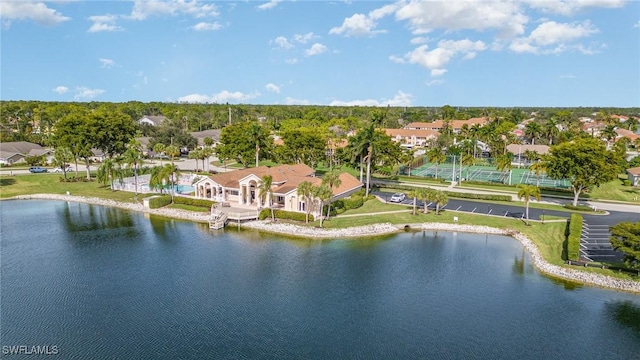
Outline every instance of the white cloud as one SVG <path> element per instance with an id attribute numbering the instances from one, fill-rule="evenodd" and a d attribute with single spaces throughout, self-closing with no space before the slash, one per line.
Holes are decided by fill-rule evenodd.
<path id="1" fill-rule="evenodd" d="M 430 73 L 432 77 L 436 77 L 444 75 L 448 70 L 446 69 L 432 69 Z"/>
<path id="2" fill-rule="evenodd" d="M 345 18 L 341 26 L 330 29 L 329 34 L 351 36 L 373 36 L 380 33 L 386 33 L 386 30 L 374 30 L 377 26 L 377 20 L 394 13 L 398 8 L 402 2 L 385 5 L 368 13 L 367 15 L 363 14 L 355 14 L 350 17 Z"/>
<path id="3" fill-rule="evenodd" d="M 310 57 L 308 56 L 313 56 L 321 54 L 327 51 L 328 48 L 324 45 L 320 43 L 314 43 L 310 48 L 305 50 L 305 56 Z"/>
<path id="4" fill-rule="evenodd" d="M 438 47 L 432 50 L 428 50 L 428 45 L 422 45 L 404 55 L 404 61 L 410 63 L 420 65 L 431 70 L 431 76 L 440 76 L 447 72 L 444 67 L 455 57 L 462 53 L 463 58 L 469 59 L 475 57 L 477 52 L 487 50 L 486 44 L 481 41 L 472 41 L 468 39 L 462 40 L 443 40 L 438 43 Z"/>
<path id="5" fill-rule="evenodd" d="M 231 92 L 224 90 L 216 94 L 210 95 L 196 94 L 192 94 L 181 97 L 178 98 L 178 102 L 195 103 L 218 103 L 218 104 L 230 102 L 241 102 L 255 98 L 261 95 L 259 93 L 255 93 L 245 94 L 241 92 Z"/>
<path id="6" fill-rule="evenodd" d="M 305 44 L 309 42 L 311 40 L 315 38 L 316 38 L 320 37 L 316 35 L 315 36 L 313 32 L 310 32 L 306 34 L 295 34 L 294 36 L 294 40 L 300 43 Z"/>
<path id="7" fill-rule="evenodd" d="M 68 92 L 68 87 L 64 86 L 58 86 L 54 88 L 53 91 L 59 94 L 63 94 Z"/>
<path id="8" fill-rule="evenodd" d="M 588 21 L 577 23 L 558 23 L 554 21 L 546 21 L 540 25 L 530 33 L 528 37 L 524 37 L 515 39 L 510 46 L 511 50 L 518 53 L 528 52 L 538 54 L 555 54 L 570 50 L 576 50 L 586 54 L 595 52 L 594 50 L 587 48 L 582 45 L 571 45 L 571 43 L 581 38 L 588 37 L 600 31 Z"/>
<path id="9" fill-rule="evenodd" d="M 372 36 L 379 33 L 384 33 L 384 30 L 374 30 L 377 24 L 374 20 L 366 15 L 362 14 L 354 14 L 352 17 L 346 18 L 341 26 L 330 29 L 329 34 L 337 35 L 354 36 Z"/>
<path id="10" fill-rule="evenodd" d="M 441 84 L 444 83 L 444 80 L 440 79 L 432 79 L 434 80 L 427 81 L 425 84 L 430 87 L 432 86 L 436 86 Z"/>
<path id="11" fill-rule="evenodd" d="M 74 100 L 90 100 L 106 92 L 104 91 L 106 90 L 98 89 L 91 89 L 83 86 L 81 87 L 76 87 L 75 91 Z"/>
<path id="12" fill-rule="evenodd" d="M 428 38 L 424 37 L 415 37 L 410 40 L 410 43 L 415 45 L 422 44 L 426 43 L 428 40 Z"/>
<path id="13" fill-rule="evenodd" d="M 298 59 L 296 58 L 289 58 L 291 59 L 287 59 L 284 61 L 288 64 L 296 64 L 298 63 Z"/>
<path id="14" fill-rule="evenodd" d="M 526 0 L 525 3 L 530 7 L 545 13 L 559 14 L 569 16 L 585 8 L 591 7 L 608 8 L 616 8 L 624 6 L 626 0 L 578 0 L 580 1 L 572 0 Z"/>
<path id="15" fill-rule="evenodd" d="M 274 8 L 282 1 L 280 0 L 272 0 L 268 2 L 258 6 L 256 7 L 261 10 L 266 10 Z"/>
<path id="16" fill-rule="evenodd" d="M 559 76 L 560 79 L 571 79 L 576 78 L 576 76 L 571 74 L 567 74 Z"/>
<path id="17" fill-rule="evenodd" d="M 2 1 L 0 4 L 0 17 L 4 26 L 8 28 L 11 25 L 12 21 L 19 20 L 30 20 L 42 25 L 52 26 L 69 20 L 72 18 L 64 16 L 57 11 L 48 7 L 44 2 L 22 1 Z"/>
<path id="18" fill-rule="evenodd" d="M 266 90 L 277 93 L 280 93 L 280 87 L 272 83 L 267 83 L 269 84 L 265 85 Z"/>
<path id="19" fill-rule="evenodd" d="M 378 107 L 385 106 L 411 106 L 412 99 L 412 95 L 401 91 L 399 91 L 393 98 L 389 99 L 383 99 L 380 101 L 372 99 L 360 100 L 345 101 L 335 100 L 328 105 L 333 106 L 374 106 Z"/>
<path id="20" fill-rule="evenodd" d="M 131 14 L 131 18 L 137 20 L 143 20 L 150 16 L 158 15 L 169 15 L 173 16 L 180 15 L 188 15 L 197 18 L 212 17 L 216 17 L 220 14 L 216 5 L 212 3 L 203 3 L 197 0 L 171 0 L 167 1 L 153 0 L 135 0 Z"/>
<path id="21" fill-rule="evenodd" d="M 88 32 L 92 33 L 95 32 L 100 32 L 104 31 L 108 32 L 117 31 L 123 30 L 123 28 L 115 24 L 115 22 L 119 17 L 116 15 L 106 14 L 108 15 L 102 15 L 90 16 L 88 19 L 93 22 L 92 26 L 89 28 Z"/>
<path id="22" fill-rule="evenodd" d="M 289 97 L 285 98 L 285 104 L 288 105 L 310 105 L 310 103 L 308 100 L 304 99 L 297 99 Z"/>
<path id="23" fill-rule="evenodd" d="M 289 49 L 293 47 L 294 45 L 289 42 L 286 37 L 282 36 L 278 36 L 278 37 L 271 41 L 270 43 L 274 43 L 283 49 Z"/>
<path id="24" fill-rule="evenodd" d="M 114 65 L 115 67 L 115 61 L 111 59 L 101 58 L 98 60 L 102 63 L 101 68 L 106 68 L 108 69 L 113 67 Z"/>
<path id="25" fill-rule="evenodd" d="M 404 58 L 399 57 L 395 55 L 391 55 L 389 58 L 390 61 L 401 64 L 404 64 L 405 62 Z"/>
<path id="26" fill-rule="evenodd" d="M 633 25 L 633 28 L 640 28 L 640 21 L 639 21 Z"/>
<path id="27" fill-rule="evenodd" d="M 222 28 L 222 25 L 218 22 L 211 23 L 203 22 L 199 22 L 199 23 L 193 26 L 192 27 L 193 30 L 198 31 L 213 31 L 218 30 Z"/>
<path id="28" fill-rule="evenodd" d="M 521 6 L 516 2 L 476 1 L 418 1 L 412 0 L 402 4 L 395 14 L 397 20 L 407 20 L 414 34 L 426 34 L 436 29 L 451 30 L 471 30 L 482 31 L 492 29 L 497 30 L 500 37 L 512 37 L 524 33 L 524 25 L 530 20 L 522 11 Z"/>

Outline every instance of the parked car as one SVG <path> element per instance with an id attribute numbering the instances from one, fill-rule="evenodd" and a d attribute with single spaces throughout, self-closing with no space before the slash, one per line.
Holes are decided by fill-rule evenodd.
<path id="1" fill-rule="evenodd" d="M 47 171 L 47 169 L 42 167 L 34 166 L 35 167 L 30 167 L 29 170 L 32 173 L 46 173 Z"/>
<path id="2" fill-rule="evenodd" d="M 390 200 L 391 202 L 395 202 L 399 203 L 405 200 L 406 196 L 404 193 L 395 193 L 391 196 Z"/>
<path id="3" fill-rule="evenodd" d="M 57 168 L 56 168 L 52 171 L 58 173 L 63 172 L 63 168 L 59 167 Z M 72 172 L 73 170 L 73 168 L 69 165 L 68 166 L 67 164 L 65 172 Z"/>

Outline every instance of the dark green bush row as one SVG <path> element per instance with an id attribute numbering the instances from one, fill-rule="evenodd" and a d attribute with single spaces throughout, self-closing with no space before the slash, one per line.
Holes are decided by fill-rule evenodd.
<path id="1" fill-rule="evenodd" d="M 582 229 L 583 221 L 582 215 L 578 214 L 572 214 L 570 218 L 569 232 L 568 239 L 567 247 L 568 259 L 574 261 L 578 261 L 580 256 L 579 252 L 580 246 L 580 241 Z"/>
<path id="2" fill-rule="evenodd" d="M 499 195 L 485 194 L 463 193 L 445 191 L 448 197 L 452 198 L 471 199 L 481 200 L 500 201 L 510 202 L 513 198 L 509 195 Z M 392 184 L 380 183 L 375 185 L 380 188 L 389 188 L 408 191 L 414 190 L 420 188 L 408 185 Z"/>
<path id="3" fill-rule="evenodd" d="M 590 206 L 584 205 L 580 205 L 574 206 L 570 204 L 566 204 L 562 206 L 565 208 L 571 210 L 582 211 L 591 212 L 595 211 Z"/>
<path id="4" fill-rule="evenodd" d="M 216 202 L 204 199 L 195 199 L 177 196 L 174 199 L 174 203 L 177 204 L 181 204 L 199 207 L 209 208 L 213 205 L 217 203 Z"/>
<path id="5" fill-rule="evenodd" d="M 297 221 L 305 221 L 306 215 L 305 213 L 301 213 L 281 210 L 274 210 L 274 216 L 278 219 L 285 219 Z M 271 210 L 267 208 L 261 210 L 259 214 L 259 220 L 263 220 L 271 217 Z M 314 216 L 311 214 L 309 214 L 309 221 L 314 221 Z"/>
<path id="6" fill-rule="evenodd" d="M 61 176 L 60 178 L 60 182 L 90 182 L 95 180 L 96 179 L 92 177 L 91 180 L 89 180 L 85 177 L 87 176 L 78 176 L 78 177 L 67 175 L 67 179 L 65 180 L 64 176 Z"/>
<path id="7" fill-rule="evenodd" d="M 149 207 L 152 209 L 160 208 L 169 205 L 171 202 L 171 196 L 169 195 L 161 195 L 150 199 L 149 203 Z"/>

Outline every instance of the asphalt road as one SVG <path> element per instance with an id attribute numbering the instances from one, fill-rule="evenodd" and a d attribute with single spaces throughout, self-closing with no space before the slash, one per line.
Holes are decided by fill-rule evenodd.
<path id="1" fill-rule="evenodd" d="M 517 219 L 524 218 L 525 208 L 521 205 L 497 204 L 450 198 L 448 203 L 440 209 L 452 210 L 470 213 L 517 218 Z M 627 221 L 635 222 L 640 221 L 640 212 L 632 212 L 610 211 L 608 215 L 583 215 L 584 220 L 590 224 L 599 225 L 614 225 L 620 222 Z M 534 220 L 541 219 L 542 215 L 549 216 L 556 216 L 569 217 L 570 213 L 563 211 L 549 210 L 545 210 L 529 207 L 529 219 Z M 393 193 L 376 191 L 373 194 L 388 201 Z M 413 203 L 412 198 L 408 197 L 400 203 L 411 207 Z M 435 210 L 435 204 L 429 203 L 427 208 Z M 417 205 L 420 210 L 423 206 L 423 202 L 418 200 Z"/>

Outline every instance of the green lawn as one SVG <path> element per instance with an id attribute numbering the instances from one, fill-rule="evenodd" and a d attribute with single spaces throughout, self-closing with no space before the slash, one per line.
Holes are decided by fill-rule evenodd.
<path id="1" fill-rule="evenodd" d="M 608 200 L 634 202 L 640 203 L 639 199 L 638 201 L 633 198 L 640 199 L 640 188 L 636 188 L 629 186 L 624 186 L 622 177 L 606 183 L 598 187 L 587 193 L 583 193 L 579 196 L 584 199 L 599 200 Z M 514 187 L 497 184 L 496 185 L 486 184 L 465 184 L 464 182 L 459 186 L 462 188 L 473 188 L 494 191 L 513 193 L 517 193 L 518 189 Z M 573 192 L 552 191 L 547 189 L 541 191 L 543 195 L 563 196 L 569 198 L 573 198 Z"/>
<path id="2" fill-rule="evenodd" d="M 134 194 L 129 192 L 115 191 L 111 191 L 109 187 L 105 187 L 97 182 L 87 182 L 67 183 L 59 181 L 62 175 L 58 174 L 26 174 L 28 175 L 0 176 L 0 198 L 6 198 L 18 195 L 23 195 L 40 193 L 57 194 L 64 194 L 68 191 L 73 195 L 111 199 L 124 202 L 134 202 Z M 140 200 L 145 195 L 138 195 Z"/>

